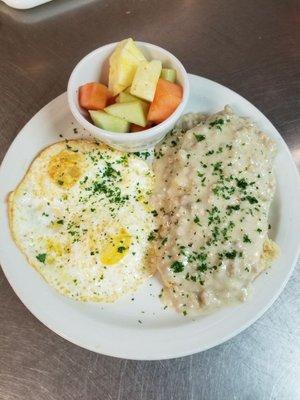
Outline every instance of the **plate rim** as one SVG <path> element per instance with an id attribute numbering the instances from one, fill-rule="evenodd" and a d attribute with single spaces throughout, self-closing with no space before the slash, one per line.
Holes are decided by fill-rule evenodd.
<path id="1" fill-rule="evenodd" d="M 8 267 L 3 263 L 1 251 L 0 254 L 0 263 L 4 274 L 10 285 L 20 300 L 31 313 L 48 328 L 57 334 L 70 342 L 86 349 L 97 353 L 119 358 L 123 358 L 135 360 L 154 360 L 171 359 L 186 356 L 207 350 L 217 346 L 229 340 L 247 328 L 260 318 L 272 305 L 280 295 L 284 289 L 290 277 L 294 270 L 300 251 L 300 238 L 299 240 L 298 247 L 289 270 L 279 288 L 273 294 L 265 305 L 251 318 L 250 318 L 238 328 L 234 329 L 228 334 L 223 336 L 221 340 L 216 339 L 214 344 L 208 344 L 202 347 L 200 342 L 197 348 L 193 347 L 188 351 L 174 351 L 173 354 L 161 352 L 160 356 L 155 355 L 154 357 L 148 356 L 137 356 L 133 350 L 132 355 L 126 353 L 126 349 L 122 354 L 115 352 L 105 351 L 105 349 L 97 350 L 93 344 L 90 345 L 66 334 L 60 329 L 48 322 L 47 317 L 39 314 L 38 310 L 33 310 L 33 305 L 23 297 L 8 276 Z M 256 107 L 246 99 L 231 89 L 207 78 L 192 74 L 188 74 L 190 80 L 197 79 L 205 80 L 209 84 L 217 85 L 224 90 L 224 88 L 245 101 L 254 110 L 271 124 L 272 128 L 276 131 L 280 139 L 291 162 L 289 168 L 293 167 L 293 172 L 298 178 L 298 190 L 300 194 L 299 176 L 297 167 L 289 149 L 285 141 L 271 121 Z M 20 130 L 10 145 L 2 161 L 0 168 L 0 177 L 11 152 L 22 132 L 32 121 L 45 111 L 46 108 L 51 107 L 57 102 L 61 101 L 65 98 L 67 107 L 67 102 L 66 91 L 42 107 Z"/>

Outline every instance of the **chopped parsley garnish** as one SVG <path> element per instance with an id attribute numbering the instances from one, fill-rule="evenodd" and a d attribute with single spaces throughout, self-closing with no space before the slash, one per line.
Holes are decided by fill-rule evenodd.
<path id="1" fill-rule="evenodd" d="M 102 175 L 103 179 L 105 177 L 109 178 L 113 178 L 114 179 L 119 177 L 120 175 L 120 171 L 118 171 L 112 167 L 111 163 L 107 162 L 106 161 L 106 166 Z"/>
<path id="2" fill-rule="evenodd" d="M 39 262 L 40 260 L 40 262 L 45 264 L 47 254 L 45 253 L 41 253 L 36 256 L 36 257 Z"/>
<path id="3" fill-rule="evenodd" d="M 158 212 L 156 210 L 152 210 L 151 212 L 154 217 L 158 216 Z"/>
<path id="4" fill-rule="evenodd" d="M 251 243 L 251 240 L 247 234 L 244 234 L 243 237 L 243 242 L 246 243 Z"/>
<path id="5" fill-rule="evenodd" d="M 224 125 L 224 121 L 221 117 L 220 119 L 217 119 L 209 124 L 210 127 L 215 127 L 220 130 L 222 130 L 222 125 Z"/>
<path id="6" fill-rule="evenodd" d="M 95 181 L 93 184 L 93 194 L 103 194 L 112 202 L 118 204 L 124 204 L 127 199 L 128 201 L 128 195 L 124 196 L 122 196 L 120 188 L 116 186 L 109 186 L 106 182 L 100 181 Z"/>
<path id="7" fill-rule="evenodd" d="M 134 152 L 133 154 L 140 158 L 144 159 L 144 160 L 148 159 L 149 156 L 150 158 L 150 152 L 146 151 L 144 152 Z"/>
<path id="8" fill-rule="evenodd" d="M 255 197 L 248 195 L 243 198 L 241 199 L 243 200 L 247 200 L 250 204 L 254 204 L 258 203 L 258 201 Z"/>
<path id="9" fill-rule="evenodd" d="M 151 231 L 149 235 L 148 236 L 147 240 L 150 241 L 154 240 L 156 238 L 155 233 L 155 231 Z"/>
<path id="10" fill-rule="evenodd" d="M 88 176 L 85 176 L 83 180 L 79 182 L 81 183 L 79 184 L 83 184 L 87 182 L 88 178 Z"/>
<path id="11" fill-rule="evenodd" d="M 171 265 L 171 270 L 172 268 L 173 272 L 178 273 L 183 271 L 184 270 L 184 266 L 182 262 L 178 261 L 174 261 Z"/>
<path id="12" fill-rule="evenodd" d="M 222 172 L 221 165 L 222 167 L 222 163 L 220 160 L 218 163 L 217 161 L 214 165 L 213 163 L 213 169 L 214 171 L 218 171 Z"/>
<path id="13" fill-rule="evenodd" d="M 200 220 L 198 216 L 195 216 L 194 220 L 193 221 L 194 223 L 199 224 L 200 222 Z"/>
<path id="14" fill-rule="evenodd" d="M 56 221 L 58 225 L 59 223 L 60 225 L 64 224 L 64 220 L 60 219 L 62 220 L 58 220 Z"/>
<path id="15" fill-rule="evenodd" d="M 234 259 L 237 255 L 237 251 L 235 250 L 230 251 L 232 252 L 226 252 L 224 253 L 225 257 L 229 259 Z"/>
<path id="16" fill-rule="evenodd" d="M 201 134 L 198 134 L 194 133 L 194 135 L 198 143 L 199 142 L 205 140 L 205 136 Z"/>
<path id="17" fill-rule="evenodd" d="M 163 237 L 163 241 L 162 239 L 161 243 L 163 246 L 167 241 L 168 240 L 166 236 L 164 239 Z"/>
<path id="18" fill-rule="evenodd" d="M 248 184 L 244 178 L 240 179 L 237 179 L 236 177 L 236 184 L 239 188 L 243 189 L 247 189 L 245 188 L 249 185 Z"/>
<path id="19" fill-rule="evenodd" d="M 228 211 L 227 212 L 228 216 L 229 215 L 233 212 L 231 211 L 234 211 L 240 210 L 240 205 L 229 205 L 226 207 Z"/>
<path id="20" fill-rule="evenodd" d="M 124 155 L 119 158 L 121 159 L 116 160 L 117 165 L 118 164 L 122 164 L 127 165 L 128 163 L 128 156 L 129 155 L 125 154 Z"/>
<path id="21" fill-rule="evenodd" d="M 123 253 L 126 249 L 127 248 L 123 246 L 119 246 L 121 247 L 118 247 L 117 251 L 120 253 Z"/>

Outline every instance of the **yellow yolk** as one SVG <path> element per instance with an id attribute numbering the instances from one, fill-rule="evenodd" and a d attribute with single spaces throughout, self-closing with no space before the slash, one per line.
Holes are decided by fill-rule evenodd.
<path id="1" fill-rule="evenodd" d="M 141 195 L 138 196 L 137 199 L 142 205 L 146 212 L 147 211 L 151 211 L 152 209 L 153 208 L 149 205 L 148 198 L 150 196 L 146 195 L 141 194 Z"/>
<path id="2" fill-rule="evenodd" d="M 52 157 L 48 165 L 48 173 L 51 179 L 60 186 L 68 189 L 72 187 L 78 180 L 81 176 L 83 172 L 83 158 L 81 153 L 77 153 L 67 150 L 63 150 L 56 155 Z"/>
<path id="3" fill-rule="evenodd" d="M 117 263 L 124 258 L 127 253 L 132 241 L 131 237 L 125 228 L 121 228 L 119 232 L 116 236 L 110 237 L 105 244 L 101 252 L 100 259 L 101 263 L 108 265 L 113 265 Z"/>

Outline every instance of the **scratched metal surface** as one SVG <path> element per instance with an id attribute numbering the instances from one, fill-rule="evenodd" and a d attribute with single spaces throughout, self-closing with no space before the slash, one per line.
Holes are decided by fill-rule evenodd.
<path id="1" fill-rule="evenodd" d="M 19 12 L 0 4 L 0 160 L 19 130 L 40 108 L 65 90 L 69 74 L 75 63 L 86 53 L 102 44 L 115 41 L 130 36 L 161 45 L 177 55 L 189 72 L 205 76 L 232 88 L 250 100 L 272 120 L 284 137 L 300 168 L 300 1 L 256 0 L 202 0 L 127 1 L 56 0 L 31 11 Z M 266 314 L 247 330 L 228 342 L 206 352 L 179 359 L 159 362 L 144 362 L 121 360 L 94 354 L 69 343 L 50 331 L 31 315 L 18 299 L 0 271 L 0 400 L 130 399 L 155 400 L 169 399 L 176 400 L 198 399 L 211 400 L 227 399 L 268 400 L 300 400 L 300 268 L 299 264 L 281 296 Z"/>

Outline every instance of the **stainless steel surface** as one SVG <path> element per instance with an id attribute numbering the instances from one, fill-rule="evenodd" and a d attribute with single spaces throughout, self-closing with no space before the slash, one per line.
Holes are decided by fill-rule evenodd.
<path id="1" fill-rule="evenodd" d="M 130 36 L 157 44 L 176 54 L 189 72 L 205 76 L 221 83 L 240 93 L 256 105 L 278 127 L 300 168 L 300 1 L 256 0 L 220 0 L 204 1 L 196 0 L 126 1 L 56 0 L 29 11 L 15 11 L 0 3 L 0 86 L 1 90 L 0 111 L 0 156 L 1 160 L 18 131 L 40 108 L 65 90 L 70 71 L 81 57 L 98 46 Z M 248 329 L 228 342 L 206 352 L 179 359 L 159 362 L 144 362 L 121 360 L 95 354 L 71 344 L 53 333 L 32 316 L 12 291 L 2 272 L 0 276 L 0 400 L 11 400 L 127 399 L 216 400 L 246 399 L 251 400 L 300 400 L 300 263 L 281 296 L 266 314 Z"/>

